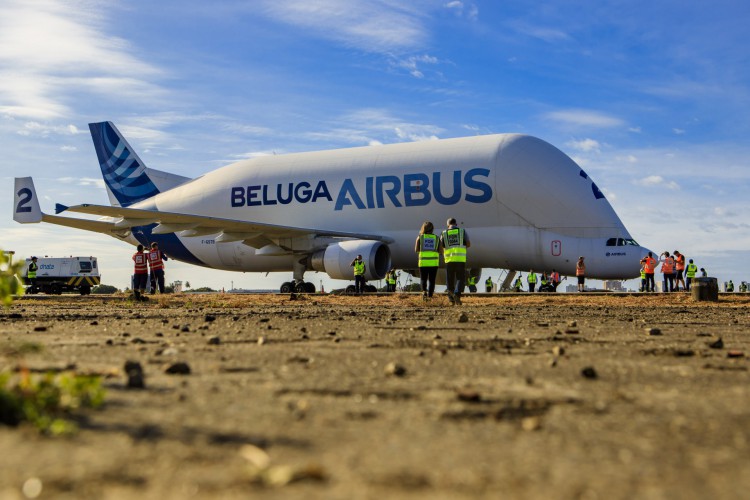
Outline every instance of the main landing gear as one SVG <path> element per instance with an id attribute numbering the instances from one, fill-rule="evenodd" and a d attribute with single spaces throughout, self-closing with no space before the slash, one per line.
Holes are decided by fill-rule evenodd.
<path id="1" fill-rule="evenodd" d="M 312 294 L 316 292 L 316 288 L 314 284 L 310 282 L 304 282 L 303 278 L 306 268 L 306 258 L 301 259 L 303 260 L 293 262 L 293 281 L 281 283 L 280 293 L 286 294 L 293 293 L 307 293 Z"/>

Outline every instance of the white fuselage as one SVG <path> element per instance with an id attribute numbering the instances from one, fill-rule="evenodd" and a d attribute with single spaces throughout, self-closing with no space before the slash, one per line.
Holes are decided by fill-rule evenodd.
<path id="1" fill-rule="evenodd" d="M 438 233 L 453 216 L 470 237 L 467 267 L 546 271 L 554 269 L 564 275 L 574 275 L 578 256 L 586 256 L 587 277 L 620 279 L 636 277 L 646 249 L 636 245 L 612 208 L 592 181 L 571 158 L 544 141 L 526 135 L 506 134 L 262 157 L 231 164 L 131 207 L 306 228 L 376 234 L 392 239 L 389 245 L 394 268 L 415 269 L 414 241 L 423 222 L 432 220 Z M 204 266 L 229 270 L 258 272 L 291 270 L 297 255 L 267 256 L 243 242 L 216 242 L 216 235 L 185 237 L 177 233 L 180 242 Z"/>

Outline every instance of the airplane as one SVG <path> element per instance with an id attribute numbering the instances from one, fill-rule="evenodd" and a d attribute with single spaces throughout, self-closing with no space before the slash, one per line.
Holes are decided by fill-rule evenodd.
<path id="1" fill-rule="evenodd" d="M 433 221 L 437 234 L 444 221 L 454 216 L 472 240 L 466 265 L 471 275 L 479 277 L 483 268 L 538 271 L 555 269 L 562 275 L 574 275 L 578 256 L 585 256 L 587 279 L 627 279 L 639 276 L 639 261 L 648 253 L 631 236 L 597 185 L 569 156 L 543 140 L 524 134 L 499 134 L 258 157 L 233 163 L 193 179 L 147 167 L 111 121 L 88 124 L 111 205 L 56 205 L 56 215 L 41 212 L 32 177 L 15 178 L 14 219 L 20 223 L 45 222 L 109 235 L 134 245 L 156 242 L 164 253 L 177 260 L 211 268 L 243 272 L 292 272 L 292 281 L 284 282 L 279 290 L 314 292 L 316 286 L 303 280 L 306 271 L 324 272 L 334 279 L 353 280 L 352 260 L 359 254 L 364 256 L 367 280 L 381 280 L 391 267 L 418 274 L 414 243 L 423 221 Z M 101 216 L 98 221 L 60 215 L 64 212 Z"/>

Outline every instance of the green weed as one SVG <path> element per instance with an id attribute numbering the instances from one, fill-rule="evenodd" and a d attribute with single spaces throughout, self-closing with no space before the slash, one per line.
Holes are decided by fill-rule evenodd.
<path id="1" fill-rule="evenodd" d="M 16 375 L 7 372 L 0 374 L 0 423 L 16 427 L 23 422 L 28 422 L 41 432 L 52 435 L 70 434 L 78 429 L 73 419 L 76 415 L 76 411 L 83 408 L 97 408 L 103 405 L 105 394 L 100 377 L 79 375 L 69 372 L 54 374 L 33 375 L 25 371 Z"/>

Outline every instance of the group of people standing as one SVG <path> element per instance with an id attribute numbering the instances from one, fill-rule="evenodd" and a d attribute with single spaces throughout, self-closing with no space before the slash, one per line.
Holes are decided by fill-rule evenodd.
<path id="1" fill-rule="evenodd" d="M 465 230 L 459 227 L 455 218 L 449 218 L 446 223 L 447 228 L 438 235 L 434 234 L 434 224 L 429 221 L 424 222 L 415 243 L 415 251 L 418 255 L 418 263 L 423 299 L 427 300 L 434 296 L 435 283 L 441 252 L 446 266 L 446 282 L 449 302 L 454 305 L 461 305 L 461 295 L 464 288 L 466 265 L 467 250 L 471 245 L 469 237 Z"/>
<path id="2" fill-rule="evenodd" d="M 650 251 L 641 261 L 641 292 L 655 292 L 655 279 L 654 277 L 657 265 L 661 263 L 660 271 L 663 275 L 663 281 L 662 290 L 665 292 L 671 292 L 683 290 L 689 292 L 691 283 L 696 277 L 699 270 L 693 259 L 689 259 L 687 263 L 685 256 L 676 249 L 671 256 L 668 251 L 663 252 L 657 260 Z M 700 268 L 700 275 L 706 278 L 707 274 L 704 268 Z"/>
<path id="3" fill-rule="evenodd" d="M 144 245 L 138 244 L 136 253 L 132 257 L 134 264 L 133 290 L 135 299 L 141 301 L 146 300 L 145 295 L 147 287 L 150 281 L 151 294 L 155 294 L 157 287 L 160 293 L 164 293 L 165 289 L 165 283 L 164 262 L 168 257 L 160 250 L 157 243 L 152 242 L 149 251 L 144 251 Z"/>

